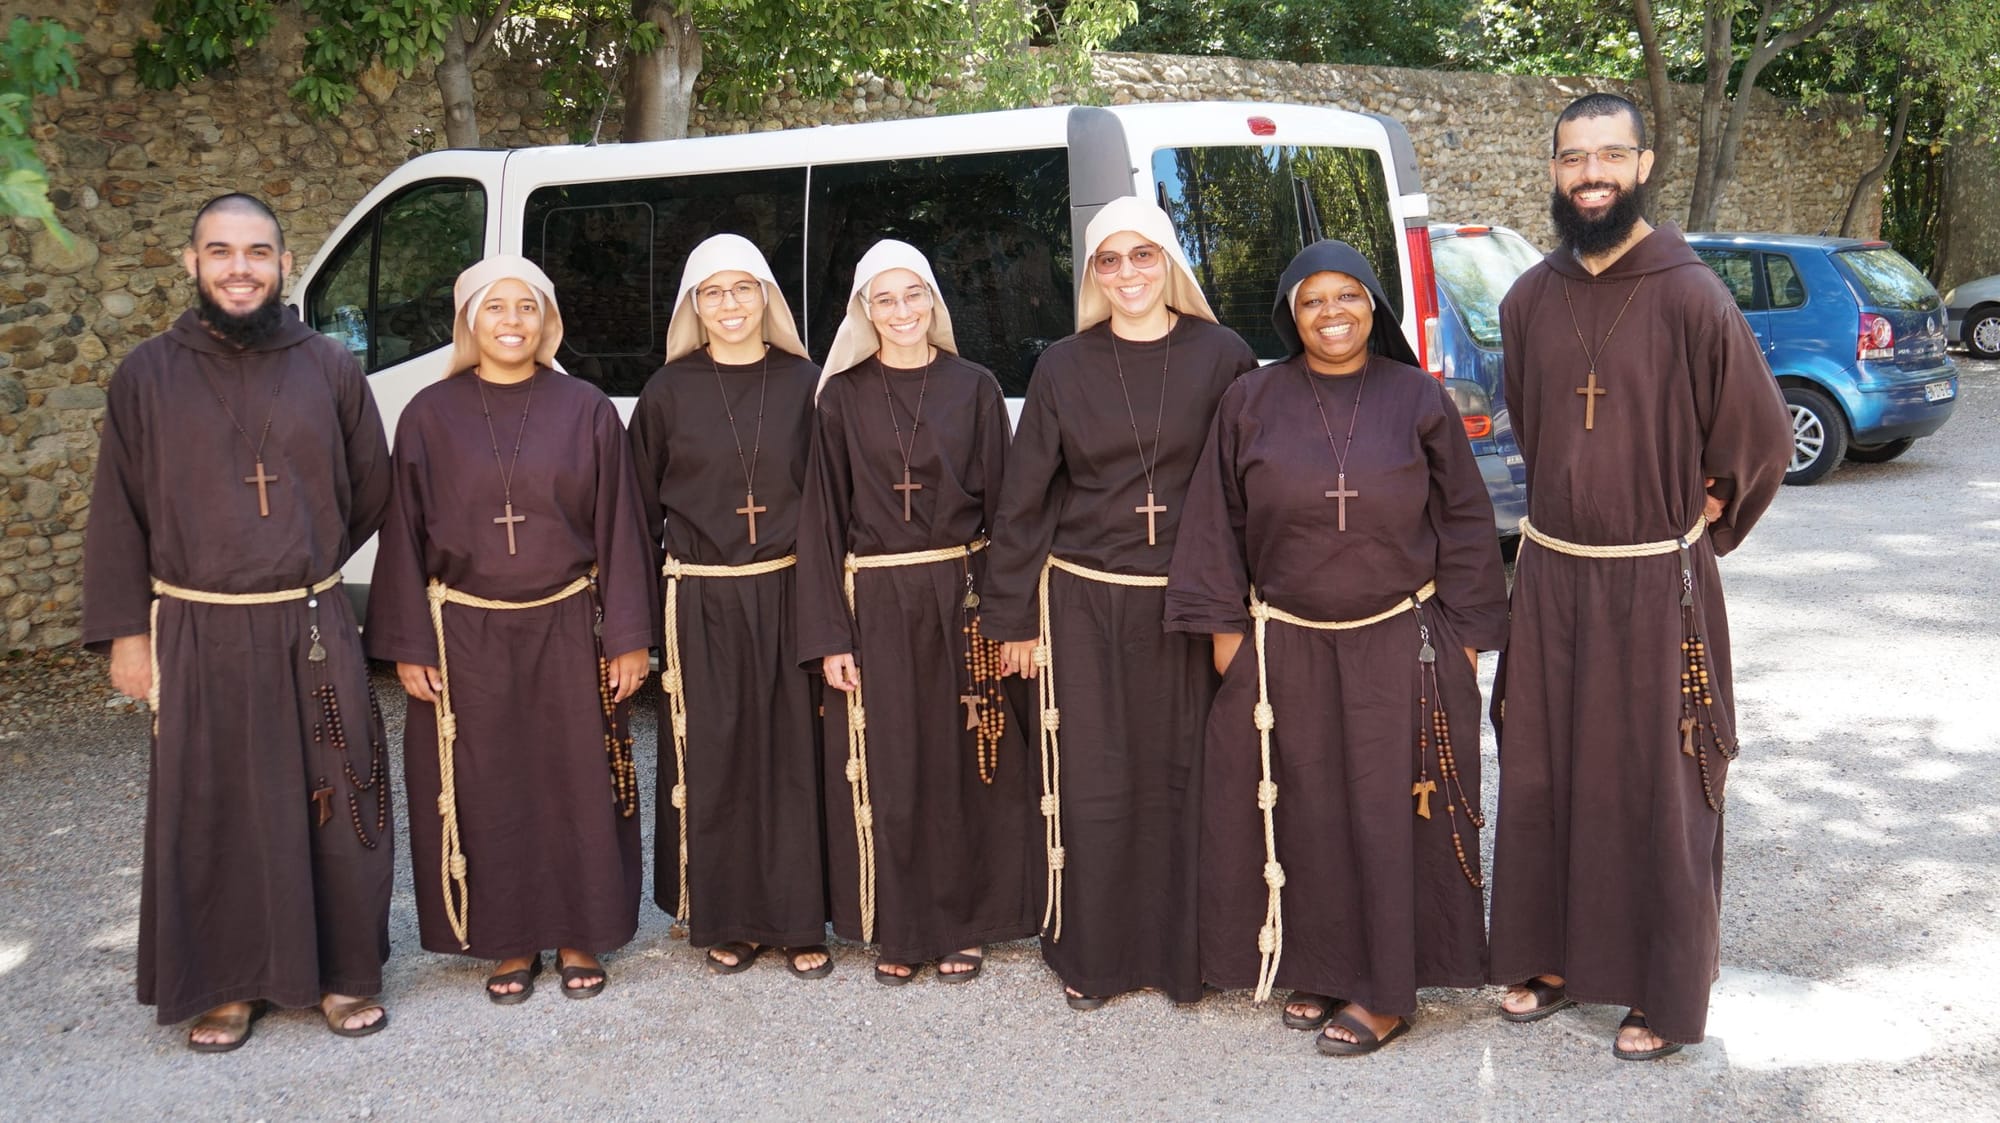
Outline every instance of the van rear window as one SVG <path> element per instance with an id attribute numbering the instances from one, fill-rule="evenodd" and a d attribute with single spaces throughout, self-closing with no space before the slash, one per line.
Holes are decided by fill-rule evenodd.
<path id="1" fill-rule="evenodd" d="M 1481 346 L 1490 349 L 1500 348 L 1499 304 L 1516 279 L 1539 260 L 1541 255 L 1523 238 L 1498 230 L 1486 234 L 1443 237 L 1431 243 L 1437 280 L 1459 312 L 1472 338 Z"/>
<path id="2" fill-rule="evenodd" d="M 1402 316 L 1397 228 L 1380 159 L 1372 150 L 1305 146 L 1218 146 L 1163 149 L 1154 153 L 1152 169 L 1158 201 L 1172 217 L 1196 277 L 1220 320 L 1243 336 L 1261 357 L 1281 357 L 1284 349 L 1271 324 L 1277 281 L 1284 267 L 1308 243 L 1331 237 L 1348 242 L 1365 256 L 1383 281 L 1394 318 Z"/>
<path id="3" fill-rule="evenodd" d="M 1839 251 L 1832 256 L 1860 291 L 1864 304 L 1887 308 L 1914 311 L 1931 310 L 1938 305 L 1939 297 L 1927 279 L 1894 250 L 1886 247 Z"/>

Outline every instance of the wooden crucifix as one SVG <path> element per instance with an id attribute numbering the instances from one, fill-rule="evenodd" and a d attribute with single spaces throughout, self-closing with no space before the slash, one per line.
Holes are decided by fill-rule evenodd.
<path id="1" fill-rule="evenodd" d="M 959 695 L 958 702 L 966 708 L 966 730 L 974 730 L 979 727 L 980 717 L 980 706 L 985 702 L 985 698 L 977 693 Z"/>
<path id="2" fill-rule="evenodd" d="M 904 465 L 901 483 L 892 485 L 892 489 L 902 493 L 903 503 L 903 521 L 910 522 L 912 517 L 912 511 L 911 502 L 914 491 L 922 490 L 924 485 L 912 482 L 909 466 Z"/>
<path id="3" fill-rule="evenodd" d="M 746 502 L 744 506 L 735 509 L 735 513 L 746 517 L 748 526 L 748 540 L 751 545 L 757 544 L 756 518 L 757 514 L 766 512 L 769 507 L 756 505 L 753 491 L 746 491 Z"/>
<path id="4" fill-rule="evenodd" d="M 515 529 L 515 524 L 525 521 L 525 516 L 515 514 L 510 500 L 505 505 L 505 513 L 501 517 L 496 517 L 491 521 L 505 526 L 508 540 L 508 554 L 513 555 L 517 554 L 517 547 Z"/>
<path id="5" fill-rule="evenodd" d="M 259 510 L 260 517 L 268 517 L 270 513 L 268 499 L 267 484 L 278 480 L 277 476 L 268 474 L 264 463 L 260 458 L 255 465 L 254 475 L 242 479 L 244 483 L 255 486 L 258 492 Z"/>
<path id="6" fill-rule="evenodd" d="M 1418 799 L 1416 814 L 1420 817 L 1428 820 L 1432 817 L 1429 802 L 1430 794 L 1437 790 L 1436 782 L 1425 779 L 1413 784 L 1411 794 Z"/>
<path id="7" fill-rule="evenodd" d="M 1607 393 L 1605 389 L 1597 385 L 1596 371 L 1592 368 L 1588 373 L 1586 386 L 1575 388 L 1575 393 L 1585 397 L 1586 407 L 1585 430 L 1594 429 L 1594 411 L 1596 399 Z"/>
<path id="8" fill-rule="evenodd" d="M 317 806 L 317 825 L 323 827 L 331 820 L 332 812 L 331 802 L 335 792 L 331 786 L 322 784 L 312 792 L 311 799 Z"/>
<path id="9" fill-rule="evenodd" d="M 1143 514 L 1146 518 L 1147 524 L 1148 545 L 1156 545 L 1156 515 L 1167 510 L 1167 506 L 1157 504 L 1154 491 L 1148 490 L 1145 504 L 1134 508 L 1135 513 Z"/>
<path id="10" fill-rule="evenodd" d="M 1345 509 L 1347 499 L 1358 497 L 1358 491 L 1348 489 L 1345 480 L 1345 475 L 1342 471 L 1337 477 L 1336 489 L 1324 492 L 1324 498 L 1337 500 L 1338 504 L 1337 521 L 1337 529 L 1344 532 L 1346 528 Z"/>

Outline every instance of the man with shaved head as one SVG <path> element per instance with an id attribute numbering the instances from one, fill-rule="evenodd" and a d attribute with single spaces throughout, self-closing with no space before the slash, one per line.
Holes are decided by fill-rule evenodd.
<path id="1" fill-rule="evenodd" d="M 196 290 L 194 307 L 123 360 L 110 384 L 85 548 L 84 642 L 109 658 L 113 686 L 152 703 L 152 753 L 139 917 L 138 996 L 167 1025 L 199 1016 L 186 1041 L 195 1052 L 225 1052 L 241 1046 L 267 1007 L 317 1007 L 330 1031 L 347 1037 L 371 1034 L 388 1023 L 379 1000 L 393 857 L 385 742 L 339 566 L 381 524 L 391 491 L 386 440 L 362 372 L 344 347 L 304 326 L 282 302 L 282 284 L 293 263 L 275 215 L 252 196 L 228 193 L 198 212 L 182 259 Z"/>
<path id="2" fill-rule="evenodd" d="M 1726 613 L 1716 559 L 1739 544 L 1775 496 L 1791 450 L 1787 412 L 1755 338 L 1730 295 L 1670 223 L 1656 230 L 1640 216 L 1653 159 L 1638 108 L 1613 94 L 1590 94 L 1558 117 L 1549 162 L 1557 248 L 1518 280 L 1501 305 L 1506 398 L 1526 464 L 1529 507 L 1511 603 L 1511 635 L 1496 679 L 1494 713 L 1501 759 L 1490 934 L 1490 981 L 1510 986 L 1501 1014 L 1512 1022 L 1534 1022 L 1578 1001 L 1630 1008 L 1611 1050 L 1621 1060 L 1655 1060 L 1703 1039 L 1710 987 L 1718 969 L 1724 790 L 1736 742 Z"/>

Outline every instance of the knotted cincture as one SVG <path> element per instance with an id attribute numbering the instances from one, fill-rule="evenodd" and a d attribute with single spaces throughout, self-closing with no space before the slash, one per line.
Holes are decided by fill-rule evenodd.
<path id="1" fill-rule="evenodd" d="M 666 578 L 663 611 L 663 664 L 660 682 L 669 706 L 669 724 L 674 752 L 676 782 L 671 789 L 670 802 L 679 814 L 678 867 L 679 890 L 674 929 L 686 930 L 691 908 L 688 880 L 689 863 L 688 790 L 686 758 L 688 737 L 688 712 L 685 694 L 685 667 L 680 648 L 677 598 L 680 581 L 689 578 L 711 578 L 752 577 L 781 571 L 797 564 L 796 554 L 744 565 L 698 565 L 685 562 L 667 555 L 661 573 Z"/>
<path id="2" fill-rule="evenodd" d="M 548 606 L 577 595 L 594 586 L 597 571 L 594 565 L 590 571 L 549 596 L 530 601 L 514 602 L 477 597 L 452 588 L 433 576 L 427 585 L 427 596 L 438 652 L 439 689 L 436 707 L 440 784 L 437 806 L 441 822 L 441 888 L 446 919 L 462 950 L 469 950 L 469 902 L 468 863 L 462 847 L 455 794 L 455 746 L 458 724 L 451 703 L 449 666 L 443 611 L 445 603 L 488 610 L 522 610 Z"/>
<path id="3" fill-rule="evenodd" d="M 1680 573 L 1679 604 L 1683 626 L 1680 718 L 1676 726 L 1682 754 L 1696 760 L 1705 803 L 1715 814 L 1723 814 L 1725 793 L 1713 781 L 1707 752 L 1713 747 L 1726 761 L 1735 759 L 1740 746 L 1725 734 L 1716 715 L 1706 641 L 1700 629 L 1700 615 L 1696 602 L 1692 555 L 1693 545 L 1702 538 L 1708 524 L 1705 516 L 1699 516 L 1686 533 L 1672 539 L 1621 546 L 1603 546 L 1575 543 L 1554 537 L 1534 528 L 1526 517 L 1519 522 L 1523 539 L 1562 555 L 1589 559 L 1626 559 L 1678 554 Z"/>
<path id="4" fill-rule="evenodd" d="M 1263 822 L 1266 860 L 1261 875 L 1268 888 L 1266 916 L 1258 937 L 1260 964 L 1254 999 L 1261 1002 L 1271 996 L 1283 950 L 1282 890 L 1287 880 L 1277 854 L 1275 816 L 1278 794 L 1271 763 L 1272 734 L 1277 722 L 1268 686 L 1267 625 L 1272 620 L 1312 630 L 1341 631 L 1362 628 L 1386 621 L 1427 601 L 1435 592 L 1435 582 L 1427 582 L 1419 591 L 1390 608 L 1366 618 L 1347 621 L 1315 621 L 1293 615 L 1263 602 L 1253 587 L 1250 594 L 1250 612 L 1253 622 L 1253 652 L 1256 662 L 1258 699 L 1251 713 L 1258 732 L 1261 775 L 1255 797 Z"/>
<path id="5" fill-rule="evenodd" d="M 153 596 L 150 604 L 148 638 L 150 673 L 147 698 L 154 736 L 158 736 L 161 695 L 161 669 L 158 646 L 160 601 L 168 597 L 194 603 L 230 606 L 260 606 L 307 600 L 342 584 L 343 574 L 338 572 L 310 586 L 263 593 L 215 593 L 178 586 L 153 577 L 149 583 Z"/>
<path id="6" fill-rule="evenodd" d="M 1164 576 L 1119 574 L 1080 565 L 1050 554 L 1042 569 L 1038 581 L 1039 633 L 1033 661 L 1038 670 L 1037 676 L 1043 792 L 1041 811 L 1044 818 L 1047 859 L 1046 907 L 1042 925 L 1045 936 L 1052 942 L 1059 942 L 1062 934 L 1062 892 L 1066 853 L 1062 840 L 1060 791 L 1061 787 L 1059 733 L 1062 718 L 1057 703 L 1052 637 L 1052 611 L 1049 593 L 1050 574 L 1054 569 L 1100 583 L 1133 588 L 1165 588 L 1169 580 Z"/>
<path id="7" fill-rule="evenodd" d="M 874 817 L 867 770 L 866 733 L 866 712 L 861 688 L 858 682 L 854 690 L 846 692 L 848 756 L 844 772 L 852 794 L 858 858 L 859 902 L 863 942 L 873 942 L 877 875 L 874 842 Z M 982 538 L 966 545 L 911 552 L 863 556 L 848 553 L 843 564 L 843 588 L 851 621 L 857 619 L 856 574 L 865 569 L 904 567 L 965 559 L 985 548 L 987 541 Z"/>

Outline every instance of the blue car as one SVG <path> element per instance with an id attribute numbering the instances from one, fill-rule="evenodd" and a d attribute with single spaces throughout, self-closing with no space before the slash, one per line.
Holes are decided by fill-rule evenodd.
<path id="1" fill-rule="evenodd" d="M 1429 229 L 1440 307 L 1439 342 L 1445 383 L 1462 415 L 1495 512 L 1497 530 L 1505 541 L 1517 538 L 1519 521 L 1527 514 L 1525 469 L 1504 402 L 1499 303 L 1517 278 L 1542 258 L 1541 252 L 1519 234 L 1505 227 L 1434 222 Z"/>
<path id="2" fill-rule="evenodd" d="M 1947 422 L 1958 400 L 1957 366 L 1946 354 L 1946 309 L 1931 283 L 1885 242 L 1840 238 L 1765 234 L 1689 233 L 1686 240 L 1729 288 L 1763 347 L 1766 359 L 1782 388 L 1793 422 L 1793 451 L 1785 482 L 1810 485 L 1835 469 L 1843 459 L 1876 463 L 1894 459 Z"/>

